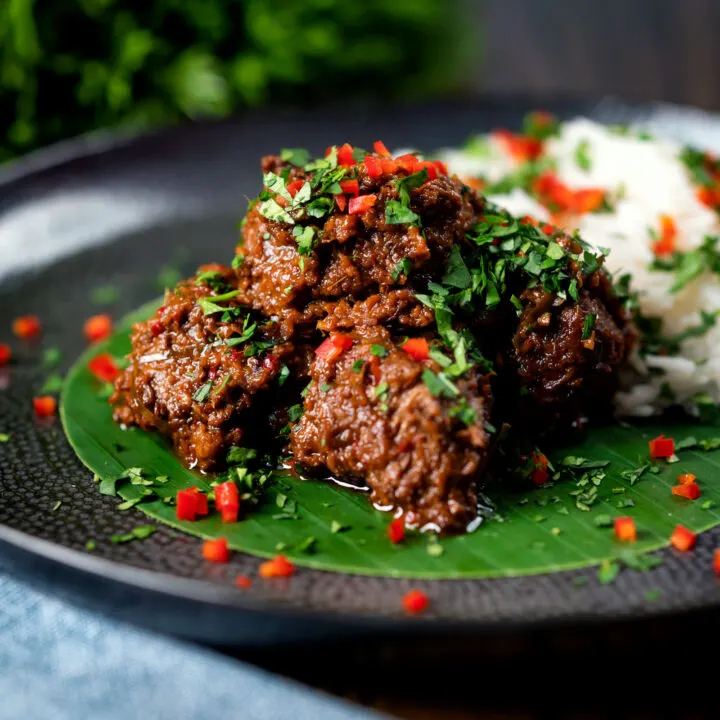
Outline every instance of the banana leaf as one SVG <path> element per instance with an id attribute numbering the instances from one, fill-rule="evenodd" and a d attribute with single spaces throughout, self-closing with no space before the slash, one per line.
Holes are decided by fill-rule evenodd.
<path id="1" fill-rule="evenodd" d="M 174 507 L 159 499 L 141 502 L 134 507 L 157 521 L 202 538 L 226 537 L 232 549 L 268 558 L 282 551 L 296 564 L 329 571 L 410 578 L 481 578 L 538 574 L 593 565 L 621 557 L 628 544 L 617 541 L 612 526 L 615 516 L 633 516 L 638 530 L 638 541 L 631 546 L 638 553 L 666 546 L 676 523 L 698 532 L 720 523 L 720 452 L 701 449 L 702 442 L 720 436 L 719 427 L 661 419 L 635 426 L 622 423 L 590 429 L 581 440 L 550 455 L 553 464 L 607 465 L 589 478 L 579 467 L 574 480 L 553 482 L 540 488 L 496 485 L 491 492 L 494 508 L 475 531 L 463 536 L 439 538 L 410 531 L 403 542 L 393 545 L 386 536 L 390 515 L 372 509 L 367 496 L 323 481 L 301 480 L 277 473 L 265 490 L 264 501 L 235 523 L 223 524 L 217 513 L 195 522 L 178 521 Z M 104 351 L 120 357 L 130 351 L 129 330 L 131 323 L 149 317 L 161 301 L 154 301 L 126 317 L 110 340 L 89 349 L 77 362 L 67 378 L 61 404 L 61 416 L 69 440 L 81 460 L 105 487 L 129 468 L 142 468 L 144 477 L 166 476 L 162 494 L 173 498 L 179 489 L 195 486 L 210 491 L 210 478 L 185 469 L 163 437 L 133 428 L 124 430 L 113 421 L 105 390 L 86 368 L 91 357 Z M 677 461 L 649 461 L 648 440 L 662 433 L 691 448 L 678 451 Z M 695 473 L 703 494 L 695 502 L 672 495 L 671 489 L 680 473 Z M 139 500 L 143 487 L 126 483 L 118 489 L 123 501 Z"/>

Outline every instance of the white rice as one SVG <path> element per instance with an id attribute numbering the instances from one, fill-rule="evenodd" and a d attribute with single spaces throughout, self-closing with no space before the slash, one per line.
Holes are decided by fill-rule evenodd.
<path id="1" fill-rule="evenodd" d="M 720 235 L 720 224 L 717 214 L 699 202 L 687 169 L 679 157 L 682 146 L 674 141 L 641 139 L 636 135 L 621 135 L 588 119 L 580 118 L 562 125 L 560 136 L 548 141 L 546 153 L 556 161 L 558 178 L 572 189 L 599 187 L 612 191 L 623 190 L 614 212 L 582 215 L 578 228 L 582 237 L 593 245 L 611 250 L 605 266 L 615 275 L 631 273 L 634 289 L 640 292 L 640 310 L 645 316 L 662 318 L 663 335 L 673 336 L 700 323 L 700 309 L 710 312 L 720 309 L 720 280 L 716 274 L 705 273 L 674 294 L 668 292 L 674 281 L 673 273 L 650 270 L 654 258 L 649 228 L 658 229 L 660 214 L 670 215 L 679 228 L 676 245 L 679 250 L 689 250 L 700 246 L 707 235 Z M 668 404 L 663 386 L 669 387 L 678 402 L 685 402 L 698 393 L 707 393 L 715 403 L 720 402 L 720 326 L 719 322 L 703 335 L 683 341 L 679 356 L 649 356 L 642 360 L 637 356 L 634 361 L 642 377 L 640 382 L 618 394 L 615 404 L 623 415 L 652 415 Z M 514 164 L 505 151 L 491 136 L 479 151 L 447 150 L 442 153 L 451 170 L 462 176 L 484 176 L 494 183 L 514 169 Z M 541 220 L 550 220 L 548 212 L 524 191 L 515 190 L 509 195 L 490 196 L 490 200 L 516 214 L 529 214 Z M 586 143 L 591 168 L 584 170 L 577 164 L 576 151 L 580 142 Z"/>

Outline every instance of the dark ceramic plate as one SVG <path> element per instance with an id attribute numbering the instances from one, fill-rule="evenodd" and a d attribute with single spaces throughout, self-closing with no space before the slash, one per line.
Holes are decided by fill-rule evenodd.
<path id="1" fill-rule="evenodd" d="M 148 540 L 122 545 L 99 542 L 93 554 L 83 550 L 86 542 L 129 530 L 145 519 L 139 512 L 118 513 L 114 499 L 101 496 L 64 438 L 60 424 L 44 425 L 34 421 L 30 401 L 48 374 L 38 349 L 26 349 L 0 377 L 0 431 L 12 432 L 12 440 L 0 446 L 0 569 L 14 572 L 87 605 L 158 629 L 213 642 L 266 643 L 334 634 L 423 628 L 430 631 L 482 631 L 495 627 L 551 621 L 625 617 L 685 610 L 718 603 L 720 592 L 709 568 L 713 549 L 720 545 L 720 528 L 702 535 L 693 557 L 680 559 L 666 550 L 663 564 L 649 573 L 625 571 L 613 585 L 600 586 L 592 570 L 501 580 L 421 582 L 326 573 L 302 569 L 287 585 L 257 583 L 251 591 L 239 592 L 231 582 L 240 572 L 254 575 L 259 560 L 238 553 L 228 567 L 205 564 L 197 540 L 162 528 Z M 122 291 L 110 309 L 116 318 L 158 294 L 157 272 L 165 266 L 188 276 L 200 262 L 229 259 L 237 237 L 236 226 L 257 186 L 259 156 L 283 146 L 321 150 L 332 142 L 349 141 L 365 147 L 380 136 L 391 146 L 435 147 L 462 142 L 471 132 L 519 124 L 523 113 L 537 105 L 536 101 L 480 100 L 470 103 L 388 108 L 381 111 L 346 109 L 265 113 L 220 123 L 194 125 L 132 139 L 102 136 L 79 139 L 29 157 L 0 172 L 0 341 L 7 340 L 11 318 L 28 313 L 40 314 L 46 327 L 42 345 L 62 348 L 64 371 L 83 348 L 82 322 L 91 312 L 90 293 L 97 285 L 114 284 Z M 613 123 L 646 117 L 678 137 L 698 140 L 720 132 L 716 118 L 654 108 L 631 108 L 612 101 L 599 104 L 555 103 L 549 108 L 566 117 L 584 113 Z M 425 589 L 433 600 L 432 609 L 422 619 L 403 617 L 399 599 L 411 586 Z M 650 604 L 647 591 L 663 590 L 661 597 Z"/>

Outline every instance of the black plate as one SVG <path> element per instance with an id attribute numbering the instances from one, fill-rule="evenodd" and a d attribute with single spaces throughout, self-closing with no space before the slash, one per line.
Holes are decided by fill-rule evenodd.
<path id="1" fill-rule="evenodd" d="M 40 363 L 40 348 L 18 349 L 16 362 L 0 376 L 0 431 L 12 432 L 12 441 L 0 445 L 0 566 L 88 605 L 155 628 L 213 642 L 266 643 L 348 632 L 383 630 L 471 631 L 548 621 L 626 617 L 688 609 L 717 604 L 720 593 L 710 568 L 712 552 L 720 543 L 720 528 L 704 534 L 691 558 L 665 551 L 663 564 L 649 573 L 625 572 L 611 586 L 600 586 L 591 570 L 516 579 L 414 582 L 300 570 L 289 583 L 261 583 L 242 593 L 231 582 L 240 573 L 254 575 L 259 560 L 237 553 L 228 567 L 210 566 L 202 560 L 198 541 L 163 528 L 148 540 L 122 545 L 105 542 L 112 534 L 129 530 L 145 518 L 138 512 L 117 513 L 115 499 L 101 496 L 68 445 L 58 423 L 48 425 L 34 421 L 30 401 L 49 372 Z M 65 370 L 83 347 L 82 322 L 97 309 L 89 302 L 90 289 L 107 282 L 121 287 L 121 297 L 109 309 L 116 318 L 159 293 L 154 280 L 162 266 L 176 266 L 186 276 L 201 262 L 230 260 L 237 237 L 236 226 L 249 198 L 258 192 L 258 157 L 285 145 L 321 151 L 329 144 L 347 141 L 366 147 L 380 137 L 391 147 L 432 147 L 460 143 L 472 132 L 499 126 L 518 127 L 522 114 L 537 104 L 531 101 L 484 101 L 400 107 L 382 111 L 343 109 L 255 114 L 233 121 L 188 126 L 133 139 L 98 136 L 73 141 L 25 159 L 0 174 L 0 341 L 8 341 L 10 319 L 29 312 L 40 315 L 46 327 L 41 346 L 62 348 Z M 626 121 L 654 111 L 607 101 L 599 106 L 582 103 L 554 103 L 550 108 L 565 117 L 586 113 L 610 121 Z M 434 601 L 424 618 L 410 620 L 401 613 L 400 598 L 410 587 L 423 587 Z M 646 592 L 655 589 L 663 590 L 661 598 L 649 603 Z M 98 542 L 94 553 L 83 550 L 89 538 Z"/>

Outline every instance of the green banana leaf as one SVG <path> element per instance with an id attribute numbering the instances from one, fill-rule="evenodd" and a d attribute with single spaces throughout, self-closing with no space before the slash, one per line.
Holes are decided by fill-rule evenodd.
<path id="1" fill-rule="evenodd" d="M 676 523 L 698 532 L 720 523 L 720 452 L 692 448 L 678 451 L 678 461 L 648 461 L 648 440 L 662 433 L 678 442 L 703 441 L 720 435 L 717 426 L 657 421 L 636 427 L 620 424 L 591 429 L 581 441 L 550 456 L 557 468 L 567 456 L 608 463 L 597 487 L 591 480 L 558 482 L 539 488 L 494 488 L 491 495 L 495 509 L 472 534 L 440 539 L 410 531 L 403 542 L 393 545 L 386 534 L 390 515 L 373 510 L 366 495 L 320 481 L 300 480 L 278 474 L 267 487 L 264 501 L 236 523 L 224 524 L 216 513 L 196 522 L 178 521 L 173 507 L 158 499 L 134 506 L 153 519 L 202 538 L 226 537 L 232 549 L 268 558 L 282 551 L 296 564 L 329 571 L 412 578 L 480 578 L 534 574 L 583 567 L 622 557 L 624 545 L 615 539 L 612 523 L 617 516 L 633 516 L 638 530 L 638 542 L 631 545 L 635 551 L 649 551 L 667 545 Z M 125 356 L 130 347 L 128 331 L 132 322 L 149 317 L 161 301 L 156 301 L 137 310 L 121 323 L 115 335 L 102 345 L 92 347 L 80 358 L 67 377 L 60 412 L 69 441 L 85 465 L 101 480 L 110 481 L 131 467 L 142 468 L 146 477 L 167 476 L 162 495 L 173 498 L 178 489 L 194 486 L 210 490 L 210 479 L 184 468 L 162 436 L 132 428 L 124 430 L 112 421 L 106 393 L 86 367 L 96 353 L 108 352 L 115 356 Z M 671 491 L 678 475 L 689 471 L 697 476 L 703 495 L 695 502 L 674 496 Z M 139 487 L 124 483 L 118 493 L 125 501 L 139 497 Z M 629 472 L 646 465 L 645 471 L 633 480 Z M 285 512 L 289 504 L 298 507 L 294 513 Z M 587 491 L 598 496 L 589 504 Z"/>

